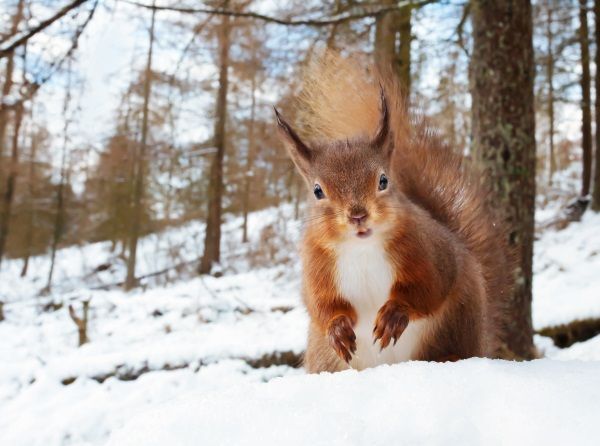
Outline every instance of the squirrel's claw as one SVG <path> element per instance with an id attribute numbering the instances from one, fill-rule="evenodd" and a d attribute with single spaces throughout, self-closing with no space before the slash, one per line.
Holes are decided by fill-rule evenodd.
<path id="1" fill-rule="evenodd" d="M 338 315 L 330 321 L 327 331 L 329 342 L 332 347 L 336 352 L 339 357 L 347 363 L 351 360 L 352 356 L 356 351 L 356 336 L 352 327 L 352 323 L 350 319 L 347 315 Z"/>
<path id="2" fill-rule="evenodd" d="M 409 318 L 405 310 L 399 305 L 392 301 L 388 301 L 382 306 L 377 315 L 375 326 L 373 331 L 374 343 L 380 340 L 380 351 L 387 347 L 393 339 L 393 345 L 395 345 L 409 323 Z"/>

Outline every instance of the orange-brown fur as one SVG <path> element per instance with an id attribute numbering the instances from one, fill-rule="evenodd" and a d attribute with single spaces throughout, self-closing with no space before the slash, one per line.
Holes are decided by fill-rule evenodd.
<path id="1" fill-rule="evenodd" d="M 384 255 L 393 269 L 393 285 L 374 322 L 374 338 L 384 348 L 400 339 L 409 322 L 425 318 L 435 322 L 422 336 L 411 359 L 442 361 L 478 356 L 494 356 L 501 342 L 500 332 L 503 296 L 510 291 L 512 259 L 503 242 L 502 225 L 485 205 L 485 195 L 477 174 L 464 160 L 442 144 L 422 121 L 408 114 L 399 88 L 391 76 L 364 72 L 351 61 L 326 53 L 309 71 L 300 101 L 301 122 L 312 143 L 307 145 L 278 114 L 279 127 L 287 148 L 310 189 L 317 183 L 323 188 L 325 200 L 308 199 L 312 203 L 302 246 L 304 300 L 311 319 L 305 363 L 309 372 L 334 371 L 346 368 L 356 349 L 355 326 L 358 314 L 339 289 L 336 280 L 336 248 L 342 243 L 369 226 L 375 235 L 384 238 Z M 389 179 L 389 188 L 379 192 L 377 184 L 383 172 Z M 366 214 L 366 222 L 351 219 L 354 214 Z M 382 103 L 380 88 L 385 96 Z"/>

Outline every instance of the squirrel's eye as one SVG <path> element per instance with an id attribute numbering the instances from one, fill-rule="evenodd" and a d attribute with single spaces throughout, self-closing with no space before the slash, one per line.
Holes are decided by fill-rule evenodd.
<path id="1" fill-rule="evenodd" d="M 379 188 L 378 186 L 379 191 L 383 191 L 383 190 L 387 189 L 388 185 L 388 180 L 385 174 L 381 174 L 379 181 Z"/>
<path id="2" fill-rule="evenodd" d="M 313 191 L 315 196 L 318 200 L 325 198 L 324 192 L 319 184 L 315 184 Z"/>

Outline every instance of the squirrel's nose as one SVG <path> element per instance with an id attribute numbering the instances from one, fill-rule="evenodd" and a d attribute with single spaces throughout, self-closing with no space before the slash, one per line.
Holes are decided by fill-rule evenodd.
<path id="1" fill-rule="evenodd" d="M 354 224 L 359 225 L 365 222 L 367 218 L 367 214 L 366 212 L 363 212 L 359 213 L 352 213 L 350 216 L 350 222 Z"/>

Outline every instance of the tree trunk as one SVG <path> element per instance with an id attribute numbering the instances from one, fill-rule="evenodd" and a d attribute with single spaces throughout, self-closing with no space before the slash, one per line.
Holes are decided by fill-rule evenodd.
<path id="1" fill-rule="evenodd" d="M 10 94 L 13 84 L 14 62 L 14 52 L 11 52 L 6 59 L 6 67 L 5 76 L 0 99 L 3 103 L 6 97 Z M 4 153 L 4 143 L 8 118 L 8 112 L 6 108 L 0 107 L 0 161 L 3 157 Z M 20 0 L 17 4 L 15 15 L 13 17 L 11 25 L 10 34 L 11 36 L 17 33 L 19 24 L 23 18 L 24 0 Z M 0 174 L 3 172 L 0 169 Z"/>
<path id="2" fill-rule="evenodd" d="M 63 109 L 63 115 L 65 122 L 63 129 L 63 142 L 60 173 L 60 180 L 57 192 L 57 200 L 53 236 L 51 246 L 50 267 L 46 286 L 42 292 L 47 293 L 51 291 L 57 248 L 64 231 L 65 209 L 65 199 L 64 192 L 67 181 L 68 146 L 69 142 L 68 138 L 70 121 L 68 117 L 69 106 L 71 98 L 71 68 L 69 62 L 66 94 Z"/>
<path id="3" fill-rule="evenodd" d="M 581 196 L 584 197 L 588 195 L 590 191 L 592 158 L 591 113 L 591 99 L 590 86 L 591 82 L 589 62 L 589 44 L 587 14 L 587 0 L 579 0 L 579 15 L 580 19 L 579 38 L 581 57 L 582 74 L 581 78 L 582 100 L 581 106 L 582 110 L 582 144 L 583 158 L 582 160 L 583 166 Z"/>
<path id="4" fill-rule="evenodd" d="M 9 232 L 9 226 L 11 215 L 11 211 L 18 172 L 19 144 L 19 139 L 20 129 L 24 112 L 22 103 L 16 108 L 15 115 L 14 131 L 12 141 L 12 148 L 6 187 L 4 194 L 2 205 L 2 211 L 0 214 L 0 266 L 4 255 Z"/>
<path id="5" fill-rule="evenodd" d="M 30 140 L 30 155 L 29 170 L 28 195 L 29 207 L 27 217 L 26 237 L 25 238 L 26 247 L 23 266 L 21 272 L 21 277 L 25 277 L 28 271 L 29 261 L 31 254 L 32 241 L 33 237 L 33 226 L 35 219 L 36 194 L 35 175 L 35 165 L 37 153 L 37 139 L 33 128 Z M 33 125 L 33 111 L 31 114 L 31 121 Z"/>
<path id="6" fill-rule="evenodd" d="M 377 16 L 375 33 L 374 54 L 375 64 L 380 70 L 385 72 L 391 68 L 397 73 L 396 58 L 396 23 L 397 13 L 393 11 Z M 393 0 L 384 0 L 383 5 L 387 6 L 391 6 L 396 2 Z"/>
<path id="7" fill-rule="evenodd" d="M 391 11 L 377 17 L 376 22 L 374 56 L 376 65 L 380 71 L 385 72 L 391 70 L 399 79 L 406 97 L 410 94 L 411 74 L 410 70 L 411 56 L 410 50 L 411 40 L 411 18 L 413 6 L 409 4 L 403 7 L 398 11 Z M 384 6 L 393 6 L 396 2 L 393 0 L 385 0 Z"/>
<path id="8" fill-rule="evenodd" d="M 399 78 L 402 86 L 403 86 L 406 96 L 409 96 L 411 88 L 411 30 L 412 32 L 411 23 L 412 7 L 409 5 L 404 7 L 397 13 L 398 19 L 399 40 L 398 59 L 398 64 Z"/>
<path id="9" fill-rule="evenodd" d="M 340 23 L 335 23 L 331 28 L 328 36 L 326 40 L 326 48 L 329 50 L 337 51 L 336 42 L 336 37 L 339 29 Z M 335 0 L 334 14 L 338 14 L 342 12 L 342 4 L 341 0 Z"/>
<path id="10" fill-rule="evenodd" d="M 596 93 L 595 108 L 595 114 L 596 130 L 595 139 L 596 143 L 595 154 L 595 164 L 594 183 L 591 209 L 597 212 L 600 211 L 600 0 L 594 0 L 595 31 L 596 48 L 595 59 L 596 70 L 595 77 L 595 89 Z"/>
<path id="11" fill-rule="evenodd" d="M 199 268 L 199 274 L 210 274 L 213 265 L 220 261 L 221 220 L 222 208 L 223 178 L 223 163 L 225 148 L 225 128 L 227 113 L 227 99 L 230 38 L 230 17 L 223 15 L 219 35 L 219 59 L 220 67 L 218 92 L 217 96 L 214 141 L 216 150 L 211 167 L 210 173 L 208 207 L 205 237 L 204 242 L 204 251 Z"/>
<path id="12" fill-rule="evenodd" d="M 147 56 L 147 60 L 143 90 L 143 105 L 142 118 L 141 139 L 137 159 L 135 172 L 133 196 L 133 211 L 129 241 L 129 255 L 127 259 L 127 273 L 125 283 L 125 289 L 130 291 L 136 284 L 135 272 L 137 252 L 137 246 L 140 233 L 142 214 L 142 204 L 144 192 L 144 182 L 146 158 L 148 130 L 149 104 L 150 100 L 152 77 L 152 62 L 154 39 L 154 31 L 156 10 L 152 9 L 151 24 L 149 35 L 149 46 Z"/>
<path id="13" fill-rule="evenodd" d="M 492 207 L 501 210 L 508 229 L 507 240 L 518 256 L 518 266 L 515 271 L 516 287 L 505 303 L 507 312 L 506 347 L 519 356 L 530 359 L 533 355 L 531 309 L 532 261 L 534 226 L 535 172 L 535 146 L 534 83 L 534 57 L 532 41 L 532 15 L 530 0 L 472 0 L 473 52 L 471 63 L 471 75 L 474 158 L 485 171 L 484 178 L 492 192 L 490 199 Z"/>
<path id="14" fill-rule="evenodd" d="M 13 143 L 13 151 L 7 174 L 7 182 L 4 188 L 0 187 L 0 191 L 4 192 L 4 198 L 0 206 L 0 266 L 3 258 L 5 246 L 8 235 L 9 222 L 15 181 L 18 156 L 18 153 L 14 153 L 15 146 Z M 5 77 L 0 98 L 2 102 L 10 94 L 13 84 L 14 62 L 14 51 L 7 56 Z M 4 108 L 0 108 L 0 161 L 2 161 L 4 154 L 4 145 L 6 134 L 6 129 L 8 122 L 8 111 Z M 11 25 L 10 35 L 16 34 L 20 23 L 23 18 L 24 4 L 24 0 L 19 0 Z M 17 125 L 17 120 L 20 126 L 21 117 L 15 116 L 15 133 L 18 134 Z M 24 113 L 22 107 L 18 107 L 15 115 Z M 0 182 L 4 181 L 2 177 L 3 170 L 0 168 Z"/>
<path id="15" fill-rule="evenodd" d="M 256 97 L 256 74 L 254 73 L 252 77 L 252 89 L 251 112 L 248 135 L 248 146 L 245 167 L 243 199 L 243 227 L 242 242 L 247 244 L 248 240 L 247 228 L 250 197 L 250 188 L 253 177 L 253 169 L 254 135 L 255 119 Z"/>
<path id="16" fill-rule="evenodd" d="M 57 248 L 64 231 L 65 203 L 64 191 L 66 183 L 67 157 L 66 152 L 67 150 L 66 143 L 63 147 L 63 152 L 61 164 L 61 175 L 60 182 L 58 187 L 57 196 L 56 213 L 55 218 L 53 235 L 51 247 L 50 266 L 46 287 L 44 288 L 44 292 L 49 293 L 51 289 L 56 257 Z"/>
<path id="17" fill-rule="evenodd" d="M 549 164 L 548 185 L 552 185 L 553 176 L 556 170 L 556 162 L 554 142 L 555 125 L 554 106 L 554 65 L 555 63 L 553 49 L 553 34 L 552 30 L 553 10 L 554 4 L 549 2 L 547 13 L 546 34 L 548 50 L 546 64 L 547 86 L 548 90 L 547 107 L 549 126 Z"/>

